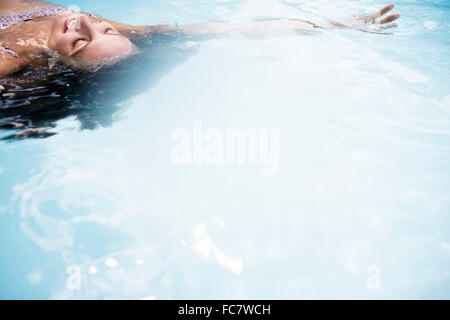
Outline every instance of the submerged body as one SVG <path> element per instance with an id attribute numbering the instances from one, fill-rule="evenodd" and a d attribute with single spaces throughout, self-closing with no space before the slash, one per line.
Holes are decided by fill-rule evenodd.
<path id="1" fill-rule="evenodd" d="M 29 0 L 3 0 L 0 5 L 0 16 L 8 16 L 41 8 L 51 8 L 54 13 L 7 26 L 0 31 L 0 63 L 0 79 L 10 76 L 27 67 L 32 68 L 47 67 L 50 59 L 55 53 L 65 64 L 73 64 L 77 61 L 97 61 L 103 59 L 121 58 L 130 55 L 133 50 L 133 45 L 129 40 L 161 34 L 176 37 L 181 35 L 185 37 L 198 40 L 207 38 L 225 36 L 230 37 L 255 37 L 318 32 L 313 28 L 318 27 L 332 28 L 339 27 L 352 27 L 365 31 L 375 30 L 365 26 L 372 25 L 377 26 L 377 30 L 397 26 L 393 24 L 382 27 L 382 26 L 399 18 L 399 14 L 394 14 L 378 21 L 374 20 L 382 16 L 392 9 L 394 5 L 389 5 L 372 15 L 366 16 L 354 16 L 345 23 L 330 21 L 308 21 L 299 19 L 291 20 L 269 20 L 235 23 L 219 23 L 197 24 L 181 26 L 164 25 L 150 26 L 133 26 L 109 20 L 90 14 L 82 14 L 65 9 L 60 6 L 48 2 Z"/>
<path id="2" fill-rule="evenodd" d="M 260 38 L 289 35 L 314 34 L 319 32 L 318 28 L 339 28 L 348 27 L 363 31 L 378 33 L 397 24 L 387 24 L 399 18 L 399 14 L 392 14 L 380 19 L 395 6 L 389 5 L 370 15 L 354 15 L 341 22 L 329 20 L 311 21 L 296 19 L 271 19 L 229 23 L 223 22 L 177 25 L 134 26 L 106 19 L 93 13 L 82 12 L 47 2 L 31 0 L 1 0 L 0 5 L 0 129 L 24 129 L 3 139 L 34 137 L 45 137 L 52 134 L 47 132 L 58 120 L 73 115 L 81 122 L 81 128 L 91 129 L 112 123 L 114 112 L 120 109 L 121 103 L 130 97 L 156 84 L 160 78 L 178 63 L 182 62 L 196 51 L 196 47 L 183 46 L 185 40 L 199 41 L 215 38 Z"/>

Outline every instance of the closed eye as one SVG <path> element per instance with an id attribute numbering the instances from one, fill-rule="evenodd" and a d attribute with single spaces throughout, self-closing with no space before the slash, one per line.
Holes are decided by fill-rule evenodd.
<path id="1" fill-rule="evenodd" d="M 87 41 L 81 38 L 77 39 L 72 43 L 72 49 L 75 49 L 77 45 L 78 45 L 83 42 L 85 41 Z"/>
<path id="2" fill-rule="evenodd" d="M 118 32 L 113 29 L 108 27 L 104 32 L 106 34 L 119 34 Z"/>

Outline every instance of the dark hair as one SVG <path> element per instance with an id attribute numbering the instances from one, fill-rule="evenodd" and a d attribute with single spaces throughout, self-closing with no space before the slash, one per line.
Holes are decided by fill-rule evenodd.
<path id="1" fill-rule="evenodd" d="M 44 130 L 23 130 L 50 127 L 54 127 L 58 120 L 71 116 L 75 116 L 81 124 L 81 129 L 94 129 L 100 126 L 108 126 L 113 123 L 114 115 L 124 107 L 120 104 L 139 93 L 154 86 L 164 74 L 195 52 L 197 48 L 185 46 L 183 42 L 161 39 L 153 39 L 145 42 L 133 41 L 142 51 L 113 65 L 105 66 L 94 72 L 89 72 L 62 65 L 56 65 L 50 70 L 48 66 L 35 69 L 28 68 L 9 78 L 0 81 L 0 129 L 17 129 L 13 134 L 3 139 L 10 140 L 26 137 L 42 138 L 52 135 Z"/>

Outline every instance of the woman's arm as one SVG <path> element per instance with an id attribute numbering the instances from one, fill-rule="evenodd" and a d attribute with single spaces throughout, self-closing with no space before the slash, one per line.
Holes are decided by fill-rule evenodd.
<path id="1" fill-rule="evenodd" d="M 108 21 L 123 34 L 130 38 L 152 37 L 152 35 L 159 35 L 173 37 L 183 36 L 188 39 L 199 40 L 218 38 L 260 38 L 299 34 L 308 35 L 318 33 L 317 28 L 326 28 L 330 29 L 341 28 L 351 28 L 366 32 L 379 33 L 386 29 L 392 28 L 397 26 L 397 24 L 388 24 L 400 18 L 400 14 L 393 14 L 378 20 L 394 8 L 393 3 L 372 14 L 368 15 L 353 15 L 341 22 L 330 20 L 316 21 L 297 19 L 269 19 L 257 21 L 245 22 L 231 22 L 233 23 L 222 22 L 195 24 L 178 26 L 168 25 L 146 26 L 135 26 L 123 24 L 112 21 Z"/>
<path id="2" fill-rule="evenodd" d="M 310 22 L 302 20 L 296 20 L 267 19 L 263 20 L 246 22 L 237 22 L 231 23 L 221 22 L 200 24 L 196 24 L 180 26 L 179 29 L 185 37 L 197 40 L 216 38 L 263 38 L 293 35 L 307 35 L 319 33 L 314 24 Z"/>
<path id="3" fill-rule="evenodd" d="M 139 38 L 137 39 L 147 38 L 151 39 L 155 36 L 161 36 L 176 39 L 182 37 L 186 39 L 199 40 L 205 40 L 217 38 L 260 38 L 286 35 L 305 34 L 314 34 L 320 32 L 313 28 L 316 26 L 311 22 L 299 20 L 260 20 L 262 21 L 244 22 L 220 22 L 204 23 L 178 26 L 170 25 L 140 26 L 126 25 L 112 21 L 108 21 L 123 35 L 132 39 Z"/>
<path id="4" fill-rule="evenodd" d="M 273 20 L 264 20 L 251 22 L 235 23 L 213 23 L 188 25 L 180 27 L 185 35 L 203 38 L 223 36 L 242 37 L 258 37 L 303 34 L 313 34 L 318 32 L 316 28 L 325 28 L 329 29 L 344 28 L 351 28 L 366 32 L 377 33 L 385 33 L 383 30 L 396 27 L 397 23 L 389 24 L 399 18 L 400 14 L 392 14 L 388 16 L 385 15 L 394 8 L 394 4 L 390 4 L 371 14 L 367 15 L 352 15 L 341 22 L 330 20 L 315 21 L 299 19 Z"/>

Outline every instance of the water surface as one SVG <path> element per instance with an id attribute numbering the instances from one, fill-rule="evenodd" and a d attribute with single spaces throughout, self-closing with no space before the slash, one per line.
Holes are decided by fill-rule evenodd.
<path id="1" fill-rule="evenodd" d="M 84 125 L 79 112 L 55 117 L 51 136 L 41 139 L 6 140 L 0 143 L 0 298 L 141 299 L 241 298 L 260 299 L 333 298 L 450 298 L 450 131 L 449 2 L 400 0 L 395 3 L 402 18 L 394 36 L 369 34 L 352 30 L 327 30 L 318 35 L 259 40 L 216 40 L 189 45 L 196 49 L 181 59 L 164 60 L 164 69 L 155 60 L 138 74 L 129 74 L 129 82 L 141 88 L 85 116 L 96 125 Z M 146 24 L 249 20 L 263 17 L 310 18 L 318 16 L 336 18 L 355 12 L 371 12 L 387 3 L 380 1 L 218 1 L 185 0 L 179 1 L 70 1 L 60 1 L 65 5 L 77 4 L 84 10 L 129 23 Z M 172 133 L 180 128 L 192 131 L 195 121 L 201 121 L 204 127 L 220 130 L 243 128 L 272 128 L 280 130 L 279 172 L 273 176 L 261 175 L 258 165 L 176 166 L 172 161 Z M 13 130 L 0 132 L 1 137 L 11 136 Z"/>

